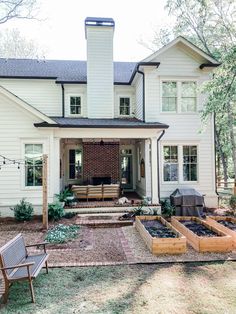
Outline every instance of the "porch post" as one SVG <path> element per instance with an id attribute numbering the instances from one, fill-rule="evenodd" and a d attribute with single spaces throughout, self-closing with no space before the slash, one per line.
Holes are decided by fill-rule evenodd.
<path id="1" fill-rule="evenodd" d="M 151 137 L 151 177 L 152 184 L 151 182 L 152 189 L 152 203 L 158 204 L 157 203 L 159 202 L 158 193 L 158 180 L 157 169 L 158 165 L 157 154 L 157 137 L 153 137 L 152 139 Z"/>
<path id="2" fill-rule="evenodd" d="M 60 191 L 60 139 L 58 138 L 54 138 L 54 152 L 53 169 L 53 194 L 58 194 Z"/>

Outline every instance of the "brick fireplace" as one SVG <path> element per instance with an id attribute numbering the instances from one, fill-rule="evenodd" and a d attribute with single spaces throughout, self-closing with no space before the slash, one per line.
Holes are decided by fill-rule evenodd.
<path id="1" fill-rule="evenodd" d="M 85 183 L 90 184 L 106 182 L 117 183 L 120 179 L 119 169 L 120 169 L 119 144 L 119 142 L 104 142 L 102 141 L 94 143 L 88 142 L 83 142 L 83 178 Z"/>

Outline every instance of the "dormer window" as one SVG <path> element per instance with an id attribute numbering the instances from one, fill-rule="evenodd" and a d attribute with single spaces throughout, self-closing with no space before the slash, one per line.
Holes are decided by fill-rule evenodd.
<path id="1" fill-rule="evenodd" d="M 70 114 L 73 115 L 81 115 L 81 97 L 79 96 L 70 96 Z"/>
<path id="2" fill-rule="evenodd" d="M 120 97 L 120 106 L 119 108 L 120 116 L 130 116 L 130 98 L 128 97 Z"/>

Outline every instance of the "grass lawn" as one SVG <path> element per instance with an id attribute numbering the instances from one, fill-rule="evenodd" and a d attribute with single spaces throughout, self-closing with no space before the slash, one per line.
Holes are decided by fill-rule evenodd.
<path id="1" fill-rule="evenodd" d="M 10 290 L 10 297 L 8 305 L 0 309 L 1 314 L 12 313 L 57 314 L 84 313 L 88 314 L 97 313 L 107 313 L 116 314 L 120 313 L 149 314 L 166 313 L 170 314 L 177 313 L 183 314 L 188 313 L 215 313 L 226 313 L 230 314 L 236 313 L 236 263 L 231 262 L 211 263 L 203 264 L 199 263 L 183 264 L 145 265 L 102 267 L 88 267 L 72 268 L 50 269 L 49 275 L 44 274 L 44 269 L 34 283 L 36 298 L 36 304 L 31 304 L 28 286 L 26 282 L 13 285 Z"/>

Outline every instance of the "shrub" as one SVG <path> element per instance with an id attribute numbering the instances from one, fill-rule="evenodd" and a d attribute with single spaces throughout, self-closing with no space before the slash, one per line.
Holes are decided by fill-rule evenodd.
<path id="1" fill-rule="evenodd" d="M 236 210 L 236 195 L 232 195 L 229 201 L 229 204 L 232 210 Z"/>
<path id="2" fill-rule="evenodd" d="M 63 218 L 70 219 L 77 215 L 77 213 L 75 212 L 66 212 L 63 217 Z"/>
<path id="3" fill-rule="evenodd" d="M 172 205 L 171 204 L 169 200 L 170 199 L 165 199 L 160 201 L 161 206 L 162 214 L 168 216 L 168 217 L 172 216 L 175 212 L 175 207 Z"/>
<path id="4" fill-rule="evenodd" d="M 55 203 L 48 204 L 48 218 L 52 220 L 57 220 L 61 219 L 64 215 L 65 214 L 64 209 L 61 203 L 57 202 L 53 202 Z"/>
<path id="5" fill-rule="evenodd" d="M 51 243 L 58 244 L 64 243 L 69 241 L 77 237 L 78 235 L 78 231 L 80 227 L 75 225 L 71 225 L 67 226 L 62 224 L 60 224 L 49 230 L 45 238 L 45 240 Z"/>
<path id="6" fill-rule="evenodd" d="M 33 212 L 34 210 L 32 204 L 28 202 L 23 198 L 20 202 L 20 203 L 15 206 L 12 208 L 10 209 L 14 211 L 14 213 L 15 219 L 18 221 L 27 221 L 31 220 L 33 216 Z"/>
<path id="7" fill-rule="evenodd" d="M 69 197 L 73 195 L 72 191 L 68 188 L 65 189 L 58 194 L 55 194 L 55 195 L 60 202 L 65 202 L 67 201 L 67 197 Z"/>

